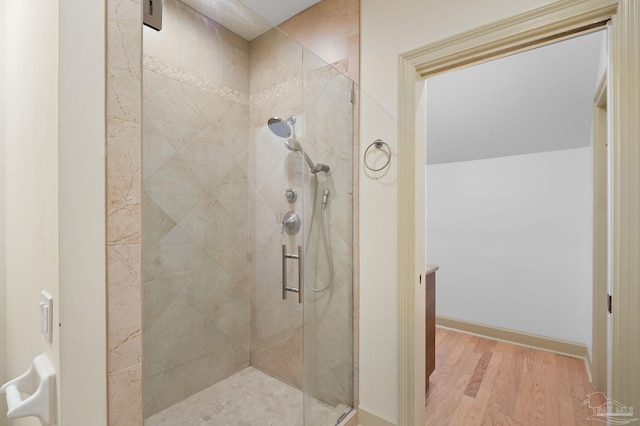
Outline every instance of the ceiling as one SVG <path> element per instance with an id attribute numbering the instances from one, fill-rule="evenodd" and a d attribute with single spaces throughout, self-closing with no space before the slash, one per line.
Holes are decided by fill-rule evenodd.
<path id="1" fill-rule="evenodd" d="M 593 98 L 596 90 L 601 49 L 604 44 L 604 30 L 478 65 L 438 75 L 427 79 L 427 164 L 434 164 L 474 160 L 574 148 L 589 146 L 591 138 Z"/>
<path id="2" fill-rule="evenodd" d="M 319 2 L 321 0 L 240 0 L 240 2 L 247 6 L 275 26 L 283 22 Z"/>
<path id="3" fill-rule="evenodd" d="M 320 1 L 320 0 L 206 0 L 180 0 L 185 4 L 202 14 L 217 22 L 247 40 L 251 40 L 272 28 Z"/>

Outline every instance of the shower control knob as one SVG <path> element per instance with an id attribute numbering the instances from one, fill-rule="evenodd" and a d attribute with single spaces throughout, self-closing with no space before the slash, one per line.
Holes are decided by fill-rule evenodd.
<path id="1" fill-rule="evenodd" d="M 285 192 L 285 196 L 289 203 L 294 203 L 297 199 L 297 194 L 296 189 L 286 189 Z"/>
<path id="2" fill-rule="evenodd" d="M 286 213 L 282 222 L 283 226 L 283 230 L 287 232 L 287 234 L 292 235 L 296 234 L 300 229 L 301 225 L 301 221 L 300 216 L 295 211 L 290 211 Z"/>

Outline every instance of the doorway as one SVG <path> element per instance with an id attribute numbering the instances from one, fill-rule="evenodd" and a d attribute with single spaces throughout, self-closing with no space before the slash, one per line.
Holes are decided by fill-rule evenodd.
<path id="1" fill-rule="evenodd" d="M 611 188 L 612 233 L 610 237 L 614 250 L 611 262 L 613 319 L 612 382 L 611 397 L 628 406 L 638 405 L 640 398 L 638 387 L 640 348 L 637 344 L 637 325 L 640 320 L 640 300 L 637 296 L 640 268 L 631 260 L 640 257 L 640 239 L 635 231 L 640 225 L 640 206 L 637 201 L 640 190 L 640 159 L 637 155 L 640 125 L 635 118 L 640 113 L 639 90 L 640 63 L 638 59 L 638 39 L 634 36 L 640 23 L 640 11 L 634 8 L 633 1 L 622 0 L 609 2 L 581 1 L 559 2 L 507 19 L 401 54 L 399 66 L 399 80 L 398 113 L 404 118 L 398 125 L 398 168 L 399 206 L 414 205 L 423 190 L 422 157 L 416 157 L 424 124 L 422 113 L 424 106 L 418 95 L 424 78 L 450 69 L 499 57 L 573 35 L 585 30 L 604 25 L 610 19 L 612 28 L 611 54 L 613 69 L 611 79 L 611 132 L 612 157 L 610 173 L 613 178 Z M 424 242 L 418 240 L 414 231 L 422 226 L 415 210 L 405 214 L 399 208 L 398 233 L 398 257 L 409 259 L 399 272 L 399 366 L 411 365 L 420 353 L 419 336 L 423 331 L 419 326 L 419 312 L 411 305 L 419 291 L 414 285 L 424 257 L 414 256 L 423 250 Z M 413 379 L 401 367 L 399 385 L 399 423 L 419 424 L 420 415 L 416 410 L 423 398 Z"/>
<path id="2" fill-rule="evenodd" d="M 515 336 L 517 342 L 590 360 L 592 351 L 592 253 L 593 225 L 592 106 L 599 79 L 606 67 L 606 33 L 601 30 L 514 55 L 431 77 L 426 82 L 427 102 L 426 257 L 430 263 L 439 265 L 437 312 L 441 324 L 462 330 L 478 332 L 477 324 L 485 326 L 489 336 L 507 339 Z"/>

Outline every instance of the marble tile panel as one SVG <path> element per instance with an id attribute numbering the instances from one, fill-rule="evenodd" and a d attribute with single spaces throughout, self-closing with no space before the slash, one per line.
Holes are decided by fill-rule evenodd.
<path id="1" fill-rule="evenodd" d="M 142 373 L 140 364 L 136 364 L 128 368 L 110 373 L 108 377 L 109 394 L 108 409 L 108 422 L 109 426 L 124 426 L 143 425 L 142 408 Z"/>
<path id="2" fill-rule="evenodd" d="M 142 98 L 143 106 L 145 101 L 164 89 L 171 84 L 175 82 L 175 79 L 171 78 L 148 68 L 146 61 L 149 55 L 143 55 L 142 72 Z M 144 106 L 143 108 L 143 115 L 144 113 Z"/>
<path id="3" fill-rule="evenodd" d="M 120 370 L 141 363 L 141 320 L 141 295 L 140 280 L 140 244 L 125 245 L 111 246 L 107 248 L 108 282 L 108 324 L 109 334 L 108 338 L 109 362 L 109 373 Z"/>
<path id="4" fill-rule="evenodd" d="M 323 0 L 299 14 L 291 18 L 278 26 L 279 28 L 327 63 L 332 63 L 348 57 L 348 46 L 349 16 L 350 6 L 345 0 Z"/>
<path id="5" fill-rule="evenodd" d="M 255 298 L 257 309 L 255 313 L 256 325 L 253 331 L 252 350 L 257 349 L 267 344 L 272 340 L 273 336 L 280 336 L 289 334 L 292 329 L 302 325 L 302 316 L 301 307 L 295 306 L 297 302 L 297 295 L 293 293 L 289 294 L 286 300 L 282 300 L 280 273 L 278 273 L 278 280 L 273 280 L 268 289 L 264 282 L 258 283 L 256 293 L 258 293 Z M 291 284 L 297 286 L 296 274 L 287 274 L 292 277 Z"/>
<path id="6" fill-rule="evenodd" d="M 140 233 L 141 163 L 141 149 L 140 142 L 141 130 L 139 124 L 117 119 L 107 119 L 107 177 L 108 181 L 107 196 L 107 245 L 140 243 Z"/>
<path id="7" fill-rule="evenodd" d="M 145 273 L 145 280 L 143 284 L 143 296 L 144 300 L 143 307 L 143 340 L 145 358 L 155 353 L 149 351 L 155 350 L 152 343 L 154 339 L 149 339 L 148 329 L 161 320 L 163 314 L 171 309 L 171 305 L 179 298 L 182 288 L 175 283 L 173 279 L 169 277 L 159 276 L 147 279 Z M 145 370 L 149 366 L 145 363 Z M 158 331 L 157 335 L 161 335 Z"/>
<path id="8" fill-rule="evenodd" d="M 107 5 L 108 20 L 107 33 L 107 61 L 108 65 L 107 116 L 120 119 L 139 123 L 141 119 L 141 57 L 142 35 L 142 7 L 140 3 L 132 0 L 108 0 Z"/>
<path id="9" fill-rule="evenodd" d="M 152 119 L 145 119 L 143 123 L 142 158 L 143 158 L 142 171 L 143 180 L 152 175 L 170 159 L 178 154 L 176 150 L 165 137 L 165 131 L 164 133 Z"/>
<path id="10" fill-rule="evenodd" d="M 226 68 L 235 70 L 234 72 L 225 74 L 225 79 L 224 84 L 236 91 L 246 95 L 250 94 L 249 79 L 249 65 L 250 61 L 249 50 L 249 42 L 230 31 L 225 28 L 220 34 L 222 39 L 223 49 L 223 53 L 222 58 Z"/>
<path id="11" fill-rule="evenodd" d="M 268 346 L 257 348 L 252 348 L 251 362 L 253 366 L 301 390 L 303 374 L 301 359 L 302 361 L 303 340 L 302 327 L 297 327 L 286 339 L 278 341 Z"/>
<path id="12" fill-rule="evenodd" d="M 174 226 L 167 234 L 163 235 L 159 241 L 152 245 L 148 245 L 145 250 L 145 257 L 148 257 L 150 263 L 145 259 L 145 267 L 152 267 L 154 272 L 152 276 L 162 276 L 171 278 L 179 284 L 190 274 L 202 271 L 211 263 L 210 257 L 197 242 L 192 239 L 180 226 Z M 145 270 L 145 278 L 148 276 Z"/>
<path id="13" fill-rule="evenodd" d="M 188 163 L 182 159 L 178 154 L 166 161 L 164 165 L 146 179 L 144 185 L 144 190 L 153 201 L 173 220 L 178 222 L 186 215 L 199 203 L 204 199 L 205 189 L 202 183 L 193 171 Z"/>
<path id="14" fill-rule="evenodd" d="M 182 370 L 186 372 L 185 365 L 199 358 L 210 357 L 215 360 L 209 368 L 217 372 L 222 360 L 224 360 L 234 348 L 223 333 L 215 327 L 207 328 L 209 322 L 198 311 L 179 303 L 172 303 L 153 327 L 145 331 L 145 345 L 155 351 L 145 356 L 145 377 L 150 377 L 174 369 Z M 167 327 L 166 336 L 163 336 L 163 327 Z M 216 350 L 216 344 L 224 346 Z M 182 315 L 182 317 L 169 316 L 176 314 Z M 182 393 L 183 398 L 189 395 Z M 180 321 L 175 321 L 178 317 Z"/>
<path id="15" fill-rule="evenodd" d="M 212 255 L 215 251 L 220 250 L 232 245 L 239 249 L 238 254 L 245 253 L 244 238 L 246 234 L 241 224 L 238 224 L 236 220 L 245 216 L 239 212 L 230 211 L 221 203 L 216 200 L 205 199 L 194 207 L 181 221 L 181 226 L 191 237 L 208 255 Z"/>
<path id="16" fill-rule="evenodd" d="M 263 91 L 281 87 L 286 83 L 300 85 L 303 49 L 301 45 L 277 29 L 273 29 L 250 41 L 250 56 L 250 92 L 252 97 Z"/>
<path id="17" fill-rule="evenodd" d="M 160 132 L 164 139 L 172 145 L 176 151 L 181 151 L 183 147 L 204 130 L 208 125 L 207 121 L 190 95 L 194 88 L 179 82 L 174 82 L 145 100 L 144 105 L 145 120 L 154 125 Z"/>
<path id="18" fill-rule="evenodd" d="M 147 253 L 151 253 L 151 251 L 147 252 L 147 248 L 151 249 L 159 243 L 164 236 L 168 234 L 177 223 L 172 219 L 143 191 L 142 203 L 143 205 L 143 232 L 142 237 L 143 243 L 142 250 L 145 258 L 153 259 L 153 256 L 146 256 Z M 149 275 L 149 270 L 145 267 L 145 281 L 154 278 L 153 274 Z"/>
<path id="19" fill-rule="evenodd" d="M 348 26 L 347 22 L 348 18 L 346 13 L 332 16 L 323 16 L 314 21 L 312 28 L 313 33 L 310 50 L 317 55 L 328 64 L 332 64 L 348 57 Z"/>
<path id="20" fill-rule="evenodd" d="M 193 285 L 164 311 L 162 316 L 145 335 L 145 346 L 155 350 L 145 356 L 145 378 L 149 378 L 150 396 L 167 393 L 152 384 L 158 381 L 164 382 L 164 386 L 172 389 L 172 397 L 182 399 L 192 394 L 195 389 L 199 390 L 235 372 L 240 367 L 248 366 L 248 317 L 246 295 L 246 286 L 243 280 L 239 280 L 232 288 L 225 290 L 213 283 L 200 288 Z M 217 271 L 214 279 L 218 281 L 223 274 Z"/>

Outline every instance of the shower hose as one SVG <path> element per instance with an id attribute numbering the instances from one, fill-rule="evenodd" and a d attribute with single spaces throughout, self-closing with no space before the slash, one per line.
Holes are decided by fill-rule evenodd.
<path id="1" fill-rule="evenodd" d="M 316 288 L 305 282 L 306 287 L 313 292 L 322 292 L 327 290 L 331 286 L 333 279 L 333 265 L 328 233 L 326 207 L 329 195 L 329 189 L 324 189 L 322 199 L 321 218 L 323 241 L 329 269 L 329 276 L 325 285 L 320 288 Z M 317 175 L 315 175 L 314 196 L 313 208 L 309 226 L 308 237 L 305 246 L 305 252 L 308 252 L 308 245 L 309 243 L 316 212 L 318 189 L 319 185 Z"/>

